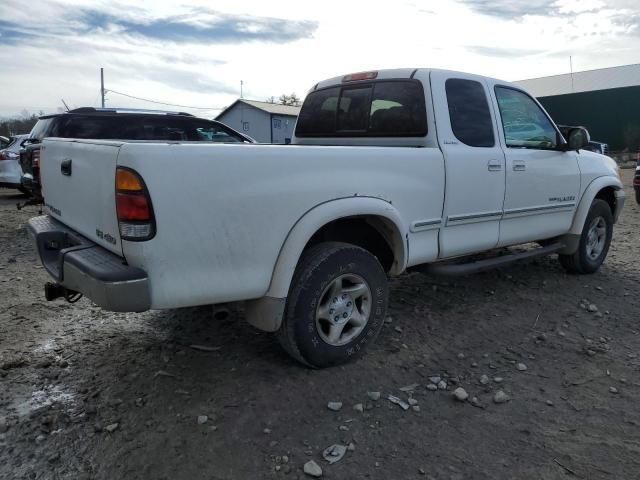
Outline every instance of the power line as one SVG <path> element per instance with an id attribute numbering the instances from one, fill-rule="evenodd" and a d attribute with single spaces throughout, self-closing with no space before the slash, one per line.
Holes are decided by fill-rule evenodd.
<path id="1" fill-rule="evenodd" d="M 224 110 L 220 107 L 199 107 L 174 104 L 153 100 L 139 97 L 120 92 L 110 89 L 105 89 L 105 92 L 113 93 L 134 99 L 152 103 L 168 106 L 184 108 L 192 109 L 205 110 Z"/>

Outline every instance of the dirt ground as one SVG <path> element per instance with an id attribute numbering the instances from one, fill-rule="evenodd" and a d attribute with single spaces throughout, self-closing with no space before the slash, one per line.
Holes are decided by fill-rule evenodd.
<path id="1" fill-rule="evenodd" d="M 272 335 L 252 330 L 237 311 L 224 321 L 213 320 L 211 307 L 129 314 L 105 313 L 84 298 L 75 304 L 44 301 L 42 285 L 49 279 L 37 261 L 24 225 L 38 211 L 34 206 L 18 212 L 13 205 L 22 197 L 9 190 L 0 190 L 0 479 L 307 479 L 302 466 L 312 458 L 322 467 L 326 479 L 612 479 L 640 479 L 640 297 L 637 290 L 640 277 L 640 209 L 633 199 L 630 170 L 624 171 L 628 202 L 616 230 L 609 257 L 599 273 L 589 276 L 567 276 L 553 257 L 452 281 L 412 274 L 393 280 L 389 318 L 379 338 L 363 358 L 345 366 L 316 372 L 299 366 L 283 353 Z M 329 465 L 321 456 L 329 445 L 354 445 L 338 463 Z M 418 405 L 405 410 L 386 399 L 389 393 Z M 451 392 L 460 385 L 471 395 L 466 402 L 455 401 Z M 446 390 L 433 391 L 430 378 L 439 375 L 447 384 Z M 501 389 L 511 400 L 497 405 L 492 398 Z M 326 407 L 332 401 L 344 403 L 337 413 Z M 375 402 L 366 393 L 380 391 L 383 397 Z M 217 348 L 200 350 L 192 345 Z"/>

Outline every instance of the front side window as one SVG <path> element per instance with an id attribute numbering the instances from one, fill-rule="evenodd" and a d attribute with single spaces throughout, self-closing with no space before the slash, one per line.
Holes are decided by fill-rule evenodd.
<path id="1" fill-rule="evenodd" d="M 420 82 L 413 80 L 367 82 L 330 88 L 310 93 L 307 97 L 301 110 L 296 128 L 296 135 L 300 137 L 322 136 L 327 137 L 374 137 L 425 136 L 427 132 L 426 109 L 423 90 Z"/>
<path id="2" fill-rule="evenodd" d="M 506 146 L 516 148 L 553 149 L 557 147 L 558 141 L 558 134 L 552 123 L 539 106 L 532 98 L 523 92 L 510 88 L 496 86 L 495 91 L 504 131 Z"/>
<path id="3" fill-rule="evenodd" d="M 457 79 L 448 79 L 445 84 L 448 107 L 452 131 L 456 138 L 468 146 L 477 147 L 493 147 L 495 143 L 493 125 L 485 90 L 481 83 L 475 80 Z"/>

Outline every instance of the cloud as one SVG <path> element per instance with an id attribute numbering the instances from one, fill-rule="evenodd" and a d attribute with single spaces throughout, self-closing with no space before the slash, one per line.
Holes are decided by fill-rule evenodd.
<path id="1" fill-rule="evenodd" d="M 544 50 L 536 49 L 507 48 L 499 47 L 477 46 L 467 46 L 466 50 L 470 52 L 489 57 L 511 58 L 538 55 L 544 53 Z"/>
<path id="2" fill-rule="evenodd" d="M 525 2 L 520 2 L 512 0 L 460 0 L 460 3 L 465 5 L 475 12 L 484 15 L 506 19 L 516 19 L 528 15 L 539 15 L 543 16 L 556 15 L 560 12 L 560 9 L 558 0 L 532 0 Z"/>
<path id="3" fill-rule="evenodd" d="M 25 38 L 29 37 L 30 35 L 28 30 L 26 31 L 18 25 L 8 21 L 0 20 L 0 43 L 15 43 L 20 41 Z"/>
<path id="4" fill-rule="evenodd" d="M 29 23 L 7 20 L 0 21 L 0 34 L 4 42 L 15 43 L 33 37 L 67 35 L 71 34 L 82 35 L 96 33 L 104 33 L 135 36 L 151 40 L 168 41 L 180 43 L 217 44 L 239 44 L 253 42 L 285 43 L 310 38 L 318 27 L 317 22 L 308 20 L 290 20 L 278 18 L 223 13 L 204 7 L 197 8 L 193 7 L 181 14 L 156 18 L 136 12 L 132 15 L 117 15 L 100 9 L 80 8 L 66 17 L 53 18 L 46 22 Z"/>
<path id="5" fill-rule="evenodd" d="M 640 35 L 640 13 L 636 13 L 629 11 L 617 14 L 612 17 L 612 23 L 617 26 L 622 27 L 627 33 L 631 34 Z"/>

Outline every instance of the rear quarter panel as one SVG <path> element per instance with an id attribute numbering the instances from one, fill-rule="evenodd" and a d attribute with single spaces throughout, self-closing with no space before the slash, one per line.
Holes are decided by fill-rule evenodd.
<path id="1" fill-rule="evenodd" d="M 444 191 L 444 168 L 440 150 L 433 148 L 336 147 L 321 146 L 154 144 L 127 143 L 121 147 L 118 164 L 138 170 L 148 186 L 157 222 L 157 235 L 148 242 L 123 242 L 123 251 L 129 263 L 148 271 L 151 285 L 152 308 L 168 308 L 249 299 L 262 297 L 269 287 L 276 260 L 288 234 L 297 221 L 315 206 L 334 199 L 368 195 L 390 202 L 400 212 L 404 221 L 401 230 L 408 235 L 410 221 L 441 216 Z"/>

